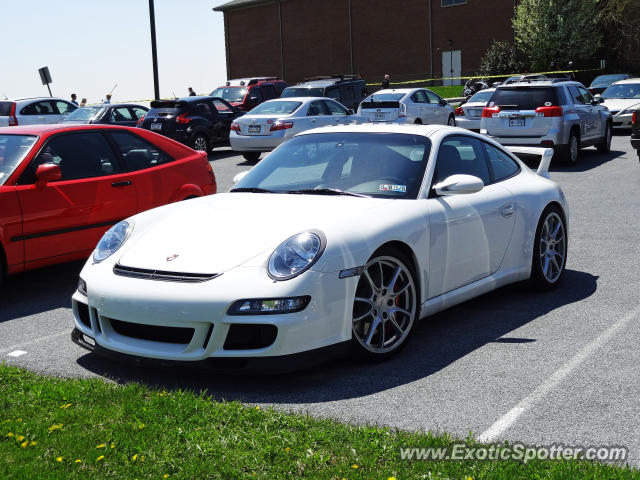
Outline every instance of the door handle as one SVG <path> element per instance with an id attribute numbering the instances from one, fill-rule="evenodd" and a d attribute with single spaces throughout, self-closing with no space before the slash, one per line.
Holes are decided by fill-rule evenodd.
<path id="1" fill-rule="evenodd" d="M 313 117 L 311 120 L 311 123 L 315 123 L 316 121 L 315 117 L 314 119 Z"/>
<path id="2" fill-rule="evenodd" d="M 128 186 L 132 185 L 132 183 L 129 179 L 125 181 L 114 182 L 110 185 L 112 185 L 112 187 L 119 187 Z"/>
<path id="3" fill-rule="evenodd" d="M 502 213 L 501 211 L 502 216 L 506 217 L 510 217 L 514 212 L 513 204 L 511 203 L 507 203 L 509 204 L 505 204 L 502 208 Z"/>

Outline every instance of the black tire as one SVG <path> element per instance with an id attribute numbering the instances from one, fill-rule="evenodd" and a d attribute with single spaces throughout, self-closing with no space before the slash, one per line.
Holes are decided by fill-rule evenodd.
<path id="1" fill-rule="evenodd" d="M 419 315 L 419 285 L 416 281 L 415 270 L 411 261 L 401 252 L 395 249 L 385 249 L 375 253 L 365 266 L 359 278 L 354 299 L 352 314 L 352 351 L 357 358 L 368 361 L 383 361 L 398 353 L 405 347 L 414 324 Z M 400 269 L 395 282 L 393 280 L 398 268 Z"/>
<path id="2" fill-rule="evenodd" d="M 414 122 L 414 124 L 422 124 L 422 120 L 419 118 L 417 118 Z"/>
<path id="3" fill-rule="evenodd" d="M 611 147 L 612 131 L 612 126 L 611 122 L 607 122 L 604 136 L 600 142 L 596 146 L 598 153 L 608 153 Z"/>
<path id="4" fill-rule="evenodd" d="M 205 135 L 201 133 L 196 133 L 191 139 L 190 143 L 190 147 L 195 150 L 200 151 L 209 152 L 209 143 Z"/>
<path id="5" fill-rule="evenodd" d="M 559 207 L 551 205 L 544 210 L 539 220 L 535 236 L 532 257 L 531 273 L 530 280 L 534 288 L 541 290 L 547 290 L 555 288 L 560 282 L 565 272 L 568 245 L 565 218 Z M 559 222 L 562 226 L 554 236 L 553 234 Z M 551 244 L 551 237 L 554 237 Z M 560 264 L 557 263 L 560 258 Z"/>
<path id="6" fill-rule="evenodd" d="M 575 166 L 578 161 L 579 152 L 580 148 L 580 140 L 578 131 L 574 128 L 570 132 L 568 144 L 564 148 L 563 155 L 563 159 L 564 163 L 570 166 Z"/>
<path id="7" fill-rule="evenodd" d="M 243 152 L 242 155 L 245 160 L 249 162 L 256 162 L 258 161 L 260 157 L 262 152 Z"/>
<path id="8" fill-rule="evenodd" d="M 455 117 L 454 115 L 450 115 L 448 119 L 447 124 L 448 126 L 452 126 L 455 127 L 456 125 Z"/>

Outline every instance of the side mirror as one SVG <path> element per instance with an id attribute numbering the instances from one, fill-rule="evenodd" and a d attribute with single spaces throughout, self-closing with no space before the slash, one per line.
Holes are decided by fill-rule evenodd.
<path id="1" fill-rule="evenodd" d="M 484 186 L 483 181 L 479 178 L 471 175 L 461 174 L 456 174 L 448 177 L 443 181 L 437 184 L 433 187 L 437 195 L 442 196 L 446 196 L 464 194 L 470 194 L 478 192 L 482 190 Z"/>
<path id="2" fill-rule="evenodd" d="M 594 97 L 593 102 L 595 104 L 600 104 L 604 102 L 605 100 L 600 94 L 596 94 Z"/>
<path id="3" fill-rule="evenodd" d="M 245 171 L 241 172 L 234 176 L 233 180 L 232 180 L 234 185 L 237 183 L 249 173 L 248 169 L 247 171 Z"/>
<path id="4" fill-rule="evenodd" d="M 441 99 L 439 103 L 440 103 L 441 106 L 445 106 L 449 103 L 446 100 L 442 99 Z"/>
<path id="5" fill-rule="evenodd" d="M 347 110 L 347 114 L 350 115 L 354 115 L 354 110 L 350 108 L 350 109 Z"/>
<path id="6" fill-rule="evenodd" d="M 38 166 L 36 172 L 36 180 L 35 185 L 39 187 L 44 187 L 47 183 L 56 181 L 60 181 L 62 178 L 61 170 L 58 165 L 49 163 L 45 163 Z"/>

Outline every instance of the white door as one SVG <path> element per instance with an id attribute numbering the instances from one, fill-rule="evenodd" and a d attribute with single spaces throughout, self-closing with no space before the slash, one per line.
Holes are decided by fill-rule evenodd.
<path id="1" fill-rule="evenodd" d="M 461 85 L 461 81 L 459 78 L 461 75 L 461 50 L 456 50 L 454 51 L 442 51 L 442 66 L 443 78 L 457 78 L 454 80 L 443 80 L 443 86 Z"/>

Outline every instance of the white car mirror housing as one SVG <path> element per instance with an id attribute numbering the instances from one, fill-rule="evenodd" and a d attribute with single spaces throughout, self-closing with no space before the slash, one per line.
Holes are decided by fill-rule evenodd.
<path id="1" fill-rule="evenodd" d="M 249 170 L 241 172 L 234 176 L 233 180 L 232 180 L 234 185 L 236 184 L 249 173 Z"/>
<path id="2" fill-rule="evenodd" d="M 464 194 L 472 194 L 481 191 L 484 187 L 483 181 L 479 178 L 471 175 L 461 174 L 456 174 L 448 177 L 443 181 L 435 185 L 434 188 L 437 195 L 442 196 L 446 196 Z"/>

